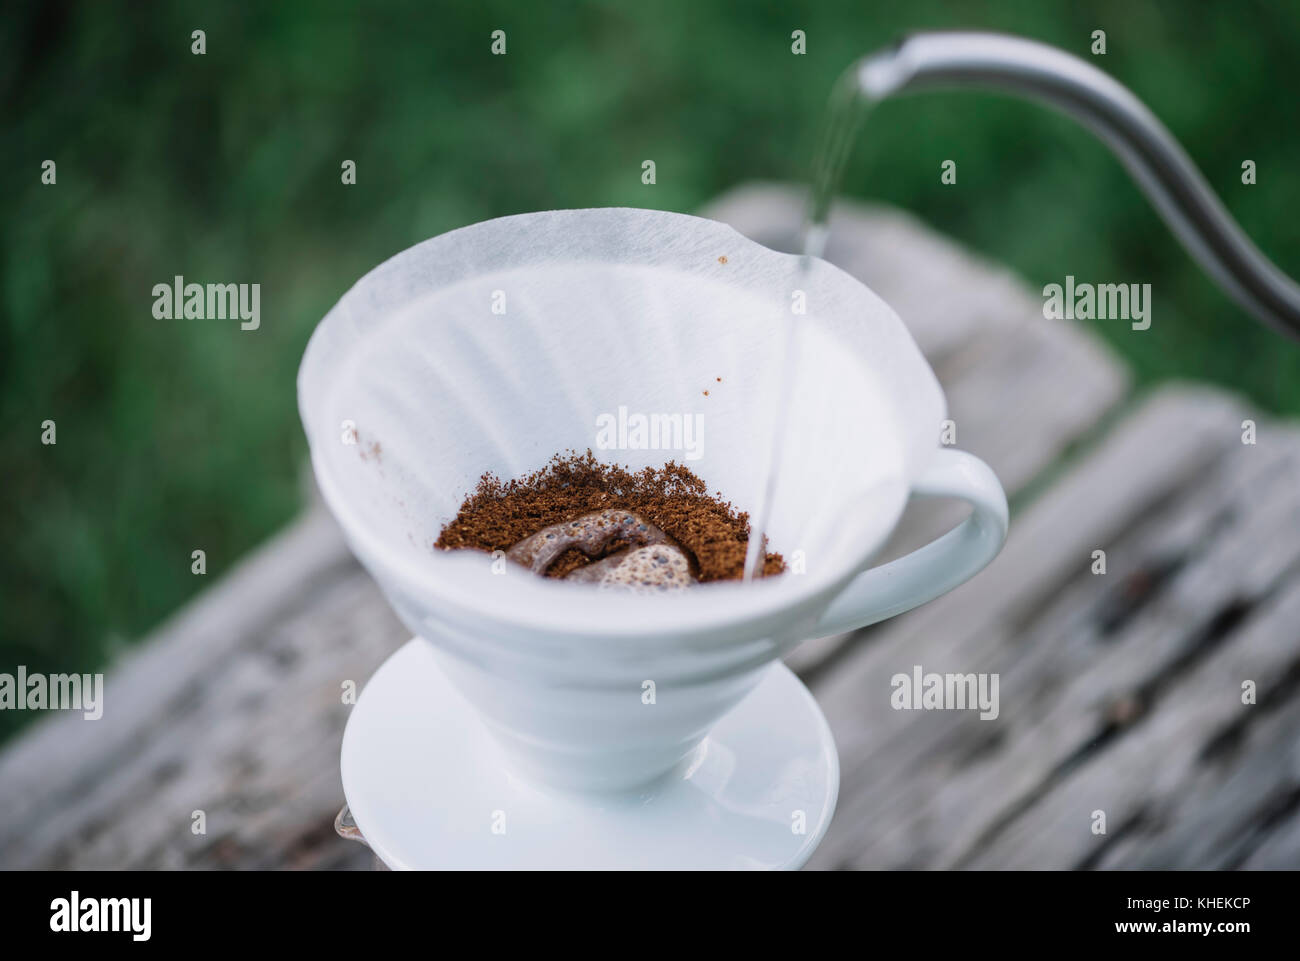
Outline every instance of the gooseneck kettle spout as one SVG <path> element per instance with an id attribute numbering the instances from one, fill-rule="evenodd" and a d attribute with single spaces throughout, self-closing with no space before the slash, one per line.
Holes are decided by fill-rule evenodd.
<path id="1" fill-rule="evenodd" d="M 938 32 L 910 35 L 893 47 L 865 57 L 855 65 L 858 86 L 865 97 L 878 101 L 902 93 L 941 89 L 966 88 L 1011 94 L 1048 105 L 1084 124 L 1116 154 L 1193 257 L 1245 309 L 1265 323 L 1294 338 L 1300 338 L 1300 286 L 1275 266 L 1250 240 L 1217 197 L 1181 146 L 1147 107 L 1123 85 L 1081 59 L 1045 44 L 1008 35 L 972 32 Z"/>

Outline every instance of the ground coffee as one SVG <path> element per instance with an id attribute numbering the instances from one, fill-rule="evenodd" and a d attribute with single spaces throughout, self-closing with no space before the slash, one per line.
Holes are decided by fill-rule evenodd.
<path id="1" fill-rule="evenodd" d="M 709 495 L 704 481 L 684 466 L 671 461 L 661 469 L 647 468 L 635 473 L 619 466 L 599 463 L 589 449 L 585 454 L 555 455 L 547 466 L 527 476 L 506 482 L 485 473 L 454 519 L 443 529 L 435 545 L 439 549 L 507 550 L 546 527 L 599 511 L 616 509 L 634 512 L 657 526 L 690 555 L 692 570 L 700 582 L 742 578 L 749 532 L 748 513 L 738 512 L 718 494 Z M 562 577 L 597 560 L 572 547 L 551 563 L 546 576 Z M 780 554 L 766 553 L 762 576 L 782 573 L 786 567 Z M 610 552 L 626 547 L 615 543 Z"/>

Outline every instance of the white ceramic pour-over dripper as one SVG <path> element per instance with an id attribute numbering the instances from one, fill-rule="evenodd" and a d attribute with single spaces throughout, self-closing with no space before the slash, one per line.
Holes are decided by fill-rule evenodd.
<path id="1" fill-rule="evenodd" d="M 481 714 L 515 770 L 541 782 L 581 790 L 634 788 L 670 771 L 761 678 L 765 666 L 802 639 L 862 626 L 922 603 L 974 574 L 997 553 L 1006 531 L 1006 501 L 993 473 L 974 457 L 936 445 L 946 405 L 933 374 L 897 316 L 861 283 L 826 263 L 773 252 L 712 221 L 657 210 L 596 209 L 528 214 L 481 223 L 429 240 L 392 258 L 359 281 L 321 322 L 306 351 L 299 375 L 299 403 L 319 487 L 354 550 L 408 627 L 432 646 L 442 669 Z M 754 582 L 703 585 L 679 594 L 638 596 L 540 578 L 496 563 L 485 553 L 436 551 L 431 546 L 485 470 L 508 480 L 539 468 L 559 451 L 592 449 L 600 459 L 640 468 L 679 459 L 741 510 L 754 510 L 770 445 L 781 331 L 796 299 L 800 362 L 769 532 L 770 549 L 801 559 L 803 571 Z M 965 497 L 974 507 L 970 520 L 939 541 L 881 568 L 866 570 L 912 494 Z M 668 414 L 703 424 L 698 450 L 598 450 L 598 417 Z M 656 685 L 654 709 L 642 702 L 646 680 Z"/>

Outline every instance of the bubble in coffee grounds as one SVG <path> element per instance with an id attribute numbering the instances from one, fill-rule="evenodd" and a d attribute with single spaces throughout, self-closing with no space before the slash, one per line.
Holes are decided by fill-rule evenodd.
<path id="1" fill-rule="evenodd" d="M 671 539 L 659 528 L 635 513 L 623 510 L 605 510 L 584 515 L 575 519 L 548 526 L 516 543 L 506 551 L 506 557 L 539 574 L 545 573 L 552 563 L 568 549 L 577 548 L 589 557 L 600 557 L 619 547 L 672 543 Z"/>
<path id="2" fill-rule="evenodd" d="M 670 544 L 666 543 L 621 551 L 586 566 L 575 569 L 566 576 L 566 580 L 594 583 L 602 590 L 625 590 L 637 593 L 651 593 L 683 590 L 696 582 L 691 572 L 689 560 L 680 549 Z"/>
<path id="3" fill-rule="evenodd" d="M 694 582 L 687 557 L 667 534 L 640 515 L 624 510 L 606 510 L 585 515 L 574 520 L 549 526 L 515 544 L 506 553 L 506 558 L 539 574 L 545 574 L 555 559 L 571 548 L 577 548 L 590 558 L 603 558 L 569 572 L 565 579 L 596 583 L 603 588 L 619 587 L 639 591 L 680 589 Z"/>
<path id="4" fill-rule="evenodd" d="M 586 567 L 597 570 L 571 579 L 592 580 L 612 586 L 605 576 L 631 579 L 645 562 L 655 563 L 653 554 L 635 556 L 641 551 L 659 548 L 664 565 L 686 564 L 688 575 L 701 582 L 742 578 L 749 533 L 748 515 L 707 490 L 704 480 L 676 462 L 635 472 L 622 467 L 598 462 L 590 450 L 583 454 L 556 455 L 547 466 L 525 477 L 506 481 L 486 473 L 441 533 L 434 547 L 509 552 L 518 546 L 515 560 L 531 550 L 530 570 L 541 553 L 536 544 L 526 549 L 524 543 L 556 525 L 569 524 L 606 512 L 635 515 L 653 527 L 666 538 L 661 542 L 612 537 L 589 554 L 573 543 L 545 560 L 544 576 L 562 579 Z M 786 567 L 780 553 L 766 553 L 762 576 L 782 573 Z M 635 561 L 634 566 L 616 574 L 620 567 Z M 625 554 L 617 563 L 599 564 Z M 586 534 L 598 538 L 595 525 Z"/>

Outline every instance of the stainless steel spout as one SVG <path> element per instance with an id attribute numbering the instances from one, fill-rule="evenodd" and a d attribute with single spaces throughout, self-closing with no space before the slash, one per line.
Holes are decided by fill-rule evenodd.
<path id="1" fill-rule="evenodd" d="M 1300 286 L 1275 266 L 1248 238 L 1169 131 L 1132 92 L 1091 64 L 1053 47 L 1026 39 L 992 33 L 942 32 L 910 35 L 892 48 L 867 56 L 856 65 L 857 82 L 864 96 L 878 101 L 898 94 L 941 89 L 974 89 L 1005 93 L 1043 103 L 1079 121 L 1110 146 L 1193 257 L 1245 310 L 1283 333 L 1300 339 Z"/>

